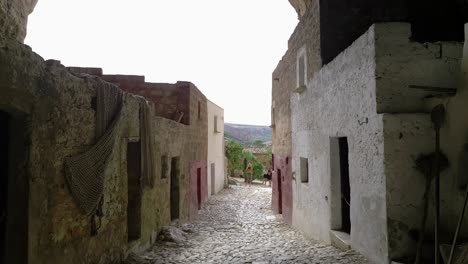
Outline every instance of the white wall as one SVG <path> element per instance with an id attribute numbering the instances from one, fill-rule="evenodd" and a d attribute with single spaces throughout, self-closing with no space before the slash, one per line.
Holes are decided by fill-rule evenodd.
<path id="1" fill-rule="evenodd" d="M 409 85 L 456 88 L 459 80 L 461 49 L 461 44 L 456 42 L 420 43 L 410 41 L 410 25 L 403 23 L 384 23 L 374 25 L 349 47 L 312 77 L 303 93 L 291 95 L 293 171 L 297 180 L 293 184 L 293 225 L 315 239 L 330 242 L 329 231 L 338 224 L 334 212 L 340 211 L 340 188 L 334 179 L 337 169 L 336 154 L 331 147 L 334 141 L 329 139 L 336 137 L 347 137 L 349 148 L 349 168 L 351 191 L 351 246 L 376 263 L 386 263 L 391 259 L 414 254 L 415 241 L 411 237 L 411 232 L 418 229 L 422 213 L 422 199 L 425 179 L 423 175 L 415 169 L 415 162 L 419 155 L 433 152 L 434 134 L 429 113 L 432 105 L 441 102 L 447 106 L 447 122 L 442 130 L 442 148 L 449 158 L 452 167 L 442 174 L 442 227 L 445 234 L 450 234 L 449 227 L 455 225 L 457 208 L 462 199 L 454 178 L 463 167 L 460 159 L 464 143 L 468 142 L 468 129 L 465 84 L 455 96 L 442 99 L 423 99 L 434 92 L 411 89 Z M 309 159 L 309 183 L 301 183 L 299 179 L 299 160 L 302 156 Z M 433 212 L 431 204 L 428 226 L 432 226 Z"/>
<path id="2" fill-rule="evenodd" d="M 224 156 L 225 158 L 224 149 L 224 110 L 215 104 L 208 100 L 207 102 L 208 124 L 208 155 L 207 159 L 208 183 L 208 196 L 211 196 L 213 188 L 215 193 L 217 193 L 223 189 L 225 184 L 225 171 Z M 212 164 L 215 164 L 215 174 L 213 180 L 212 170 L 211 168 Z M 217 130 L 215 130 L 215 117 L 217 117 Z"/>
<path id="3" fill-rule="evenodd" d="M 347 137 L 349 149 L 349 169 L 351 192 L 351 239 L 352 247 L 377 263 L 381 263 L 387 256 L 386 207 L 384 163 L 383 126 L 382 115 L 377 114 L 376 101 L 375 58 L 375 43 L 374 26 L 363 35 L 312 78 L 308 83 L 306 92 L 291 95 L 293 152 L 293 170 L 297 179 L 293 186 L 294 199 L 293 218 L 293 226 L 303 231 L 312 237 L 330 243 L 330 231 L 336 219 L 331 212 L 340 211 L 339 185 L 332 184 L 331 153 L 331 137 Z M 299 179 L 299 157 L 308 158 L 309 168 L 309 183 L 301 183 Z"/>

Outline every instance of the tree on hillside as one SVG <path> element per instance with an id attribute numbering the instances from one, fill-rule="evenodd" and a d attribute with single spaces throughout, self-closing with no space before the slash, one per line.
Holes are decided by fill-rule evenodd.
<path id="1" fill-rule="evenodd" d="M 258 160 L 255 156 L 248 152 L 244 152 L 242 145 L 234 141 L 228 141 L 226 145 L 226 156 L 228 160 L 228 170 L 231 176 L 234 176 L 234 171 L 237 169 L 244 169 L 244 160 L 245 158 L 249 164 L 250 162 L 253 166 L 253 172 L 255 179 L 259 179 L 263 178 L 263 174 L 264 168 L 262 164 Z"/>
<path id="2" fill-rule="evenodd" d="M 243 154 L 243 147 L 239 143 L 232 141 L 228 141 L 226 145 L 226 156 L 228 160 L 228 171 L 230 172 L 231 176 L 234 176 L 234 171 L 237 169 L 241 169 L 242 167 L 244 157 Z"/>

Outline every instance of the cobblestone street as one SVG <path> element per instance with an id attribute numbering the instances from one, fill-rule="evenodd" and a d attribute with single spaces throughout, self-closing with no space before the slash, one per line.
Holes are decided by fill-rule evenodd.
<path id="1" fill-rule="evenodd" d="M 136 263 L 254 263 L 260 264 L 273 263 L 331 263 L 335 264 L 368 263 L 363 257 L 351 251 L 345 252 L 330 246 L 313 241 L 306 238 L 283 223 L 280 218 L 274 215 L 271 209 L 271 188 L 232 186 L 217 195 L 212 197 L 201 211 L 198 220 L 181 228 L 186 232 L 183 242 L 177 243 L 160 241 L 149 251 L 139 258 Z"/>

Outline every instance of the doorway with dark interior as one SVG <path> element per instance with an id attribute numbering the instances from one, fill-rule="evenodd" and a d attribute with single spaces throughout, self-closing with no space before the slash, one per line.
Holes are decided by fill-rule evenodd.
<path id="1" fill-rule="evenodd" d="M 175 157 L 171 159 L 171 171 L 170 192 L 171 214 L 171 221 L 174 220 L 179 219 L 180 203 L 180 186 L 179 182 L 180 170 L 180 159 L 179 157 Z"/>
<path id="2" fill-rule="evenodd" d="M 276 180 L 277 178 L 278 200 L 278 213 L 281 214 L 282 214 L 282 176 L 281 171 L 279 168 L 277 171 L 277 175 Z"/>
<path id="3" fill-rule="evenodd" d="M 28 171 L 29 133 L 26 116 L 19 114 L 10 114 L 6 112 L 0 111 L 0 199 L 0 264 L 13 263 L 24 264 L 28 262 L 28 245 L 29 201 L 29 175 Z"/>
<path id="4" fill-rule="evenodd" d="M 342 226 L 341 231 L 347 233 L 351 232 L 350 207 L 351 200 L 350 187 L 349 167 L 348 154 L 349 153 L 348 146 L 348 141 L 346 137 L 339 137 L 339 146 L 340 168 L 340 172 L 341 194 L 341 208 Z"/>
<path id="5" fill-rule="evenodd" d="M 127 222 L 128 234 L 128 242 L 138 240 L 141 236 L 141 180 L 140 182 L 141 174 L 141 142 L 129 142 L 127 146 L 127 166 L 128 188 Z"/>
<path id="6" fill-rule="evenodd" d="M 198 210 L 201 210 L 202 200 L 201 182 L 201 168 L 197 168 L 197 198 Z"/>
<path id="7" fill-rule="evenodd" d="M 8 197 L 8 179 L 9 171 L 8 173 L 9 161 L 8 157 L 9 147 L 9 120 L 10 118 L 8 114 L 0 111 L 0 121 L 1 125 L 0 134 L 0 169 L 1 173 L 0 186 L 0 239 L 0 262 L 1 264 L 5 263 L 5 256 L 6 228 Z"/>
<path id="8" fill-rule="evenodd" d="M 215 167 L 215 163 L 211 163 L 211 195 L 215 195 L 216 193 L 216 180 Z"/>
<path id="9" fill-rule="evenodd" d="M 348 156 L 349 154 L 347 137 L 332 137 L 330 140 L 330 155 L 331 189 L 331 221 L 332 230 L 339 231 L 345 233 L 350 234 L 351 230 L 350 209 L 351 200 L 349 166 Z"/>

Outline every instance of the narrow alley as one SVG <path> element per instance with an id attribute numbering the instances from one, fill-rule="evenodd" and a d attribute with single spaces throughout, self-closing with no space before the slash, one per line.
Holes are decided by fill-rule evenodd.
<path id="1" fill-rule="evenodd" d="M 259 264 L 274 263 L 328 263 L 339 264 L 368 263 L 363 257 L 352 251 L 345 252 L 328 245 L 308 239 L 282 222 L 280 217 L 274 215 L 271 209 L 271 188 L 259 187 L 232 186 L 216 195 L 212 196 L 201 211 L 197 220 L 181 227 L 180 243 L 159 241 L 155 244 L 153 248 L 139 257 L 131 257 L 127 264 L 192 263 L 255 263 Z"/>

